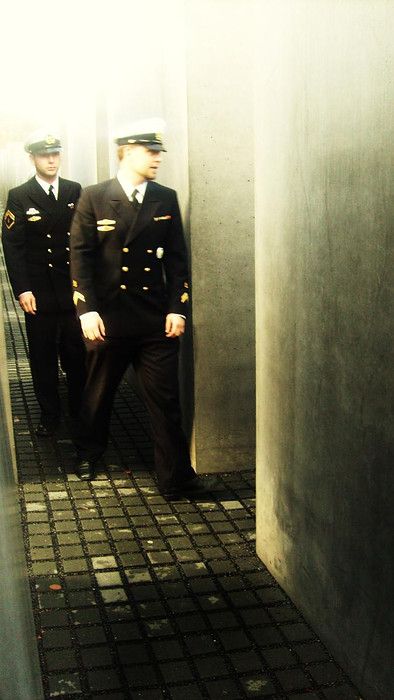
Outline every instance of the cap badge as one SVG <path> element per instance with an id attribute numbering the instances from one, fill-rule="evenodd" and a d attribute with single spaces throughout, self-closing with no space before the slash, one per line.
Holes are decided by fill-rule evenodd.
<path id="1" fill-rule="evenodd" d="M 45 142 L 48 146 L 53 145 L 56 141 L 56 140 L 53 136 L 49 135 L 48 135 L 45 140 Z"/>
<path id="2" fill-rule="evenodd" d="M 9 210 L 7 210 L 4 216 L 4 221 L 7 228 L 7 229 L 11 229 L 15 223 L 16 219 L 14 214 Z"/>
<path id="3" fill-rule="evenodd" d="M 156 133 L 155 136 L 155 140 L 159 142 L 160 143 L 162 143 L 163 137 L 162 133 Z"/>

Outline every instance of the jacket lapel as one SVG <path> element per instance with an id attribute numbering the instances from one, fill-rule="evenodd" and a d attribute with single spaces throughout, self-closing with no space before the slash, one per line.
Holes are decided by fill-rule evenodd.
<path id="1" fill-rule="evenodd" d="M 142 205 L 139 211 L 133 226 L 130 227 L 126 235 L 125 243 L 128 244 L 140 234 L 145 227 L 149 225 L 159 205 L 160 200 L 155 193 L 155 188 L 149 181 L 147 187 Z"/>
<path id="2" fill-rule="evenodd" d="M 126 237 L 129 227 L 135 223 L 134 219 L 130 220 L 134 211 L 126 195 L 117 178 L 115 178 L 110 181 L 108 194 L 109 202 L 114 214 L 114 219 L 117 224 L 117 229 L 120 233 L 124 232 L 124 236 Z"/>
<path id="3" fill-rule="evenodd" d="M 30 182 L 30 195 L 32 200 L 45 212 L 48 217 L 46 224 L 47 229 L 53 228 L 61 217 L 65 215 L 65 209 L 68 210 L 68 197 L 70 189 L 70 185 L 60 177 L 59 180 L 58 201 L 52 200 L 46 193 L 36 180 L 34 177 Z"/>
<path id="4" fill-rule="evenodd" d="M 47 214 L 51 215 L 55 211 L 56 207 L 56 203 L 48 196 L 44 190 L 39 184 L 34 176 L 29 182 L 29 195 L 33 202 L 38 206 L 40 211 L 43 210 Z"/>

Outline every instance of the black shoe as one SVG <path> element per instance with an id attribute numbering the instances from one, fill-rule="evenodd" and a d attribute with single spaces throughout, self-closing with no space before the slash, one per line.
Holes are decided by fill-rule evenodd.
<path id="1" fill-rule="evenodd" d="M 78 477 L 82 480 L 93 480 L 95 477 L 95 467 L 94 463 L 87 461 L 89 460 L 85 460 L 80 462 L 77 466 L 76 473 Z"/>
<path id="2" fill-rule="evenodd" d="M 49 437 L 53 435 L 55 431 L 55 427 L 44 425 L 44 424 L 40 422 L 35 429 L 35 434 L 40 437 Z"/>
<path id="3" fill-rule="evenodd" d="M 199 476 L 196 476 L 179 486 L 177 490 L 182 494 L 186 496 L 190 496 L 206 494 L 208 490 L 207 486 L 204 482 Z"/>
<path id="4" fill-rule="evenodd" d="M 161 493 L 161 494 L 166 500 L 170 502 L 182 500 L 183 496 L 183 494 L 177 490 L 176 489 L 173 489 L 162 492 Z"/>

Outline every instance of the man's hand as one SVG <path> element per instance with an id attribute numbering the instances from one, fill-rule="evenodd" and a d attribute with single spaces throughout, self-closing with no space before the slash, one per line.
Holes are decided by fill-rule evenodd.
<path id="1" fill-rule="evenodd" d="M 185 319 L 181 316 L 175 313 L 171 313 L 166 316 L 165 332 L 167 337 L 171 338 L 180 336 L 184 334 L 185 330 Z"/>
<path id="2" fill-rule="evenodd" d="M 18 300 L 19 300 L 19 304 L 23 311 L 30 314 L 34 315 L 37 311 L 36 300 L 34 295 L 30 290 L 19 295 Z"/>
<path id="3" fill-rule="evenodd" d="M 80 321 L 83 334 L 85 338 L 94 341 L 105 341 L 105 327 L 102 319 L 97 312 L 93 311 L 94 312 L 88 312 L 80 316 Z"/>

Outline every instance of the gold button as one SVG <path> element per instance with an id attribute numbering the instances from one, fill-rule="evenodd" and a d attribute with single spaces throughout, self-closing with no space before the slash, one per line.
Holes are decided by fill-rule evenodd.
<path id="1" fill-rule="evenodd" d="M 52 250 L 51 249 L 47 249 L 49 253 L 52 253 Z"/>
<path id="2" fill-rule="evenodd" d="M 127 266 L 123 266 L 122 269 L 122 271 L 127 272 L 129 271 L 129 268 Z"/>
<path id="3" fill-rule="evenodd" d="M 153 250 L 151 249 L 147 249 L 147 251 L 146 252 L 150 254 L 154 253 L 153 252 Z"/>
<path id="4" fill-rule="evenodd" d="M 129 248 L 125 247 L 121 250 L 125 253 L 128 253 L 129 252 Z"/>
<path id="5" fill-rule="evenodd" d="M 120 288 L 123 290 L 126 290 L 127 289 L 126 285 L 122 284 L 121 286 L 120 284 Z"/>
<path id="6" fill-rule="evenodd" d="M 70 251 L 70 248 L 68 247 L 66 247 L 66 251 Z"/>
<path id="7" fill-rule="evenodd" d="M 70 264 L 68 260 L 67 263 L 68 266 Z"/>
<path id="8" fill-rule="evenodd" d="M 144 271 L 148 272 L 152 270 L 150 269 L 152 268 L 146 267 L 145 266 Z"/>
<path id="9" fill-rule="evenodd" d="M 50 267 L 54 267 L 53 266 L 50 262 L 48 266 Z"/>
<path id="10" fill-rule="evenodd" d="M 47 237 L 50 238 L 51 238 L 51 234 L 47 234 Z"/>
<path id="11" fill-rule="evenodd" d="M 67 232 L 67 235 L 70 236 L 70 232 Z"/>
<path id="12" fill-rule="evenodd" d="M 145 290 L 145 291 L 149 289 L 146 285 L 145 287 L 144 285 L 143 290 Z"/>

